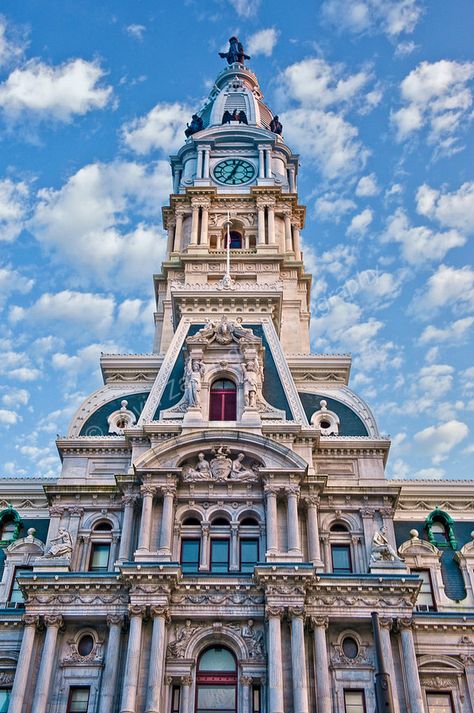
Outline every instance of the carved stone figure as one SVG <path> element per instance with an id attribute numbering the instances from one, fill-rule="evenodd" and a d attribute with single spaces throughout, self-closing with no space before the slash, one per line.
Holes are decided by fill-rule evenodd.
<path id="1" fill-rule="evenodd" d="M 226 480 L 229 476 L 232 470 L 232 461 L 229 456 L 230 454 L 229 449 L 225 446 L 220 446 L 219 448 L 213 450 L 215 457 L 211 460 L 210 465 L 211 474 L 215 480 Z"/>
<path id="2" fill-rule="evenodd" d="M 250 619 L 247 624 L 242 627 L 242 636 L 246 643 L 249 653 L 249 658 L 263 658 L 264 654 L 264 645 L 263 632 L 254 628 L 254 621 Z"/>
<path id="3" fill-rule="evenodd" d="M 280 135 L 282 134 L 282 125 L 279 119 L 278 115 L 275 115 L 271 121 L 270 124 L 270 130 L 274 133 Z"/>
<path id="4" fill-rule="evenodd" d="M 184 400 L 188 406 L 200 406 L 200 402 L 201 380 L 204 373 L 204 366 L 202 362 L 189 358 L 186 364 L 185 371 L 185 377 Z"/>
<path id="5" fill-rule="evenodd" d="M 209 463 L 203 451 L 198 454 L 198 461 L 196 465 L 184 464 L 182 471 L 183 482 L 194 482 L 204 480 L 212 480 L 220 482 L 230 480 L 244 482 L 255 482 L 258 478 L 258 468 L 260 463 L 255 461 L 249 466 L 244 464 L 245 454 L 240 452 L 233 461 L 228 446 L 221 445 L 212 449 L 213 457 Z"/>
<path id="6" fill-rule="evenodd" d="M 219 57 L 226 59 L 228 64 L 230 65 L 236 62 L 243 64 L 245 59 L 250 59 L 250 57 L 244 53 L 244 48 L 241 42 L 239 42 L 238 37 L 232 36 L 229 40 L 229 49 L 227 53 L 219 52 Z"/>
<path id="7" fill-rule="evenodd" d="M 252 468 L 248 468 L 242 463 L 245 458 L 245 453 L 239 453 L 237 457 L 232 464 L 231 479 L 245 482 L 246 481 L 255 481 L 257 478 L 257 474 L 252 465 Z"/>
<path id="8" fill-rule="evenodd" d="M 258 359 L 256 358 L 242 364 L 242 368 L 244 376 L 244 395 L 245 405 L 254 409 L 257 405 L 258 381 L 259 370 Z"/>
<path id="9" fill-rule="evenodd" d="M 189 465 L 185 465 L 183 469 L 183 481 L 209 480 L 211 477 L 209 462 L 205 458 L 205 454 L 201 452 L 198 455 L 198 463 L 194 468 Z"/>
<path id="10" fill-rule="evenodd" d="M 186 127 L 185 132 L 186 137 L 189 137 L 195 133 L 203 129 L 203 119 L 196 114 L 192 115 L 191 123 L 187 125 L 187 129 Z"/>
<path id="11" fill-rule="evenodd" d="M 391 545 L 390 545 L 386 536 L 386 528 L 382 527 L 380 531 L 376 531 L 373 536 L 370 560 L 372 562 L 387 561 L 398 562 L 400 559 Z"/>
<path id="12" fill-rule="evenodd" d="M 168 644 L 168 655 L 175 658 L 184 658 L 187 645 L 193 634 L 197 631 L 198 627 L 191 627 L 191 620 L 187 619 L 184 625 L 176 626 L 176 639 Z"/>
<path id="13" fill-rule="evenodd" d="M 242 340 L 248 343 L 260 343 L 260 339 L 254 335 L 251 329 L 243 327 L 239 317 L 235 322 L 227 320 L 227 316 L 223 315 L 219 323 L 209 320 L 204 327 L 199 330 L 196 334 L 187 338 L 187 342 L 191 344 L 206 341 L 210 344 L 214 342 L 223 345 L 229 344 L 233 341 L 238 343 Z"/>
<path id="14" fill-rule="evenodd" d="M 59 528 L 57 537 L 51 539 L 51 543 L 57 543 L 52 545 L 44 557 L 51 558 L 57 558 L 61 557 L 66 558 L 70 558 L 72 554 L 73 546 L 71 537 L 68 531 L 62 528 Z"/>

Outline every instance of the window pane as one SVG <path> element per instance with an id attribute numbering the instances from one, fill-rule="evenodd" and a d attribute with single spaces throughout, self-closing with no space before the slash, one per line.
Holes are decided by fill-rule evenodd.
<path id="1" fill-rule="evenodd" d="M 228 572 L 229 560 L 229 540 L 211 540 L 211 572 L 223 573 Z"/>
<path id="2" fill-rule="evenodd" d="M 189 539 L 182 541 L 181 560 L 182 571 L 185 573 L 193 573 L 198 572 L 199 568 L 200 550 L 200 542 L 197 538 L 193 540 Z"/>
<path id="3" fill-rule="evenodd" d="M 4 541 L 12 541 L 13 539 L 16 528 L 16 524 L 14 520 L 10 519 L 5 521 L 2 527 L 0 539 Z"/>
<path id="4" fill-rule="evenodd" d="M 206 671 L 219 671 L 234 672 L 236 668 L 235 660 L 232 654 L 226 648 L 214 647 L 213 648 L 206 650 L 202 655 L 199 661 L 199 672 Z"/>
<path id="5" fill-rule="evenodd" d="M 11 691 L 11 689 L 0 689 L 0 713 L 7 713 L 8 710 Z"/>
<path id="6" fill-rule="evenodd" d="M 416 602 L 416 606 L 430 609 L 434 609 L 434 602 L 432 592 L 430 574 L 428 570 L 412 570 L 412 574 L 417 574 L 422 580 L 422 584 Z"/>
<path id="7" fill-rule="evenodd" d="M 70 691 L 68 713 L 87 713 L 89 698 L 89 693 L 90 689 L 82 687 L 78 688 L 71 688 Z"/>
<path id="8" fill-rule="evenodd" d="M 29 574 L 32 570 L 28 568 L 15 568 L 14 578 L 9 601 L 13 603 L 23 603 L 24 599 L 18 583 L 17 578 L 25 574 Z"/>
<path id="9" fill-rule="evenodd" d="M 331 545 L 333 573 L 351 573 L 352 569 L 351 570 L 350 547 L 347 545 Z"/>
<path id="10" fill-rule="evenodd" d="M 236 691 L 234 686 L 216 686 L 199 684 L 198 689 L 198 713 L 206 713 L 209 711 L 218 711 L 221 713 L 234 713 L 236 702 Z"/>
<path id="11" fill-rule="evenodd" d="M 256 563 L 258 562 L 258 540 L 249 540 L 241 540 L 240 544 L 241 552 L 241 572 L 252 572 Z"/>
<path id="12" fill-rule="evenodd" d="M 364 695 L 363 691 L 344 691 L 345 709 L 345 713 L 365 713 L 364 702 Z"/>
<path id="13" fill-rule="evenodd" d="M 90 565 L 90 571 L 107 571 L 108 567 L 109 556 L 110 550 L 110 545 L 106 543 L 97 543 L 92 546 Z"/>
<path id="14" fill-rule="evenodd" d="M 428 709 L 429 713 L 453 713 L 452 700 L 450 693 L 429 693 L 428 691 L 427 696 Z"/>

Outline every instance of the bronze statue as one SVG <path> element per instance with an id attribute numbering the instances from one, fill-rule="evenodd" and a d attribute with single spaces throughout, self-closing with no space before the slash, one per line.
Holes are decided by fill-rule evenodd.
<path id="1" fill-rule="evenodd" d="M 203 129 L 203 121 L 201 117 L 196 114 L 192 115 L 191 123 L 187 125 L 187 129 L 186 127 L 185 132 L 186 137 L 189 137 L 195 133 Z"/>
<path id="2" fill-rule="evenodd" d="M 237 63 L 244 64 L 245 59 L 249 60 L 250 56 L 246 55 L 244 52 L 244 48 L 241 42 L 234 36 L 229 39 L 229 49 L 227 53 L 219 52 L 219 57 L 226 59 L 228 64 L 230 65 L 237 62 Z"/>
<path id="3" fill-rule="evenodd" d="M 272 119 L 270 123 L 270 130 L 274 133 L 280 135 L 282 134 L 282 125 L 277 114 Z"/>
<path id="4" fill-rule="evenodd" d="M 230 124 L 230 123 L 232 120 L 232 114 L 227 110 L 226 110 L 223 115 L 222 124 Z"/>

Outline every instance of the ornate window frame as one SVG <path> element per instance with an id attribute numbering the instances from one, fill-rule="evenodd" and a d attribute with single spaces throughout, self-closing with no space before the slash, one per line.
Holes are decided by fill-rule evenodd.
<path id="1" fill-rule="evenodd" d="M 444 526 L 449 546 L 456 551 L 458 547 L 458 544 L 455 536 L 454 527 L 455 524 L 453 518 L 446 512 L 437 507 L 429 514 L 425 521 L 425 527 L 429 542 L 439 549 L 439 543 L 437 543 L 432 532 L 432 527 L 435 522 L 441 522 Z"/>
<path id="2" fill-rule="evenodd" d="M 18 540 L 20 530 L 23 523 L 22 519 L 18 512 L 14 509 L 12 505 L 9 505 L 9 507 L 0 512 L 0 537 L 1 537 L 4 525 L 7 521 L 11 519 L 15 524 L 15 528 L 12 540 L 6 540 L 0 539 L 0 547 L 7 547 L 13 543 L 14 541 Z"/>

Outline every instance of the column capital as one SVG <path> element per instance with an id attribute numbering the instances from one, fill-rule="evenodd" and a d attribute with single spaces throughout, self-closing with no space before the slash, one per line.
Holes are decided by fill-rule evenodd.
<path id="1" fill-rule="evenodd" d="M 164 617 L 167 623 L 170 619 L 169 610 L 167 606 L 163 605 L 154 605 L 150 607 L 150 613 L 153 618 Z"/>
<path id="2" fill-rule="evenodd" d="M 192 685 L 193 679 L 192 675 L 185 675 L 180 678 L 180 681 L 183 686 L 190 686 Z"/>
<path id="3" fill-rule="evenodd" d="M 124 505 L 124 506 L 131 505 L 133 506 L 137 501 L 138 499 L 138 494 L 127 493 L 122 496 L 121 500 Z"/>
<path id="4" fill-rule="evenodd" d="M 201 531 L 206 534 L 209 534 L 210 528 L 210 522 L 206 521 L 202 521 L 204 522 L 201 522 Z"/>
<path id="5" fill-rule="evenodd" d="M 134 617 L 138 617 L 142 618 L 145 616 L 146 612 L 146 606 L 142 605 L 134 605 L 130 604 L 128 607 L 128 611 L 129 615 L 130 618 Z"/>
<path id="6" fill-rule="evenodd" d="M 277 618 L 281 619 L 285 612 L 285 608 L 282 606 L 271 605 L 267 605 L 265 609 L 265 615 L 266 619 Z"/>
<path id="7" fill-rule="evenodd" d="M 158 488 L 162 494 L 163 496 L 170 495 L 174 497 L 175 493 L 176 495 L 177 488 L 176 484 L 168 483 L 163 485 L 158 486 Z"/>
<path id="8" fill-rule="evenodd" d="M 280 490 L 280 487 L 274 484 L 269 483 L 265 483 L 264 486 L 264 491 L 265 495 L 277 495 Z"/>
<path id="9" fill-rule="evenodd" d="M 142 496 L 149 495 L 154 496 L 156 493 L 156 486 L 155 486 L 151 484 L 144 484 L 140 486 L 140 492 Z"/>
<path id="10" fill-rule="evenodd" d="M 361 508 L 360 511 L 359 511 L 363 519 L 373 519 L 375 514 L 375 510 L 374 508 L 364 507 L 366 508 Z"/>
<path id="11" fill-rule="evenodd" d="M 61 615 L 53 614 L 49 614 L 44 616 L 44 622 L 48 628 L 50 627 L 61 628 L 63 625 L 63 619 Z"/>
<path id="12" fill-rule="evenodd" d="M 110 627 L 113 625 L 123 625 L 124 621 L 124 619 L 123 615 L 117 614 L 108 614 L 106 620 L 108 626 Z"/>
<path id="13" fill-rule="evenodd" d="M 315 508 L 319 506 L 320 502 L 320 496 L 316 495 L 307 495 L 302 498 L 302 499 L 308 509 L 313 507 Z"/>
<path id="14" fill-rule="evenodd" d="M 329 625 L 329 619 L 328 617 L 320 616 L 310 616 L 309 619 L 313 630 L 317 628 L 323 629 L 327 629 Z"/>
<path id="15" fill-rule="evenodd" d="M 182 219 L 185 215 L 189 214 L 189 207 L 181 205 L 175 207 L 175 216 Z"/>
<path id="16" fill-rule="evenodd" d="M 293 484 L 291 485 L 284 486 L 284 490 L 285 492 L 288 496 L 293 495 L 297 497 L 299 497 L 300 493 L 300 486 L 298 485 Z"/>
<path id="17" fill-rule="evenodd" d="M 66 508 L 62 506 L 54 505 L 49 508 L 49 512 L 51 517 L 59 517 L 63 515 L 65 511 Z"/>
<path id="18" fill-rule="evenodd" d="M 393 619 L 390 617 L 379 617 L 378 619 L 380 627 L 385 628 L 389 630 L 392 628 L 393 623 Z"/>
<path id="19" fill-rule="evenodd" d="M 243 674 L 243 675 L 240 676 L 240 684 L 244 686 L 249 686 L 253 683 L 253 679 L 252 676 Z"/>
<path id="20" fill-rule="evenodd" d="M 33 626 L 38 627 L 39 623 L 39 616 L 37 615 L 28 614 L 24 614 L 22 618 L 25 627 L 29 626 Z"/>
<path id="21" fill-rule="evenodd" d="M 287 610 L 289 619 L 300 618 L 304 618 L 305 614 L 305 610 L 304 606 L 289 606 Z"/>
<path id="22" fill-rule="evenodd" d="M 74 507 L 69 507 L 68 509 L 70 516 L 77 517 L 82 517 L 82 516 L 84 512 L 84 508 L 77 506 L 72 506 Z"/>
<path id="23" fill-rule="evenodd" d="M 414 621 L 412 618 L 398 618 L 397 621 L 397 627 L 399 631 L 406 630 L 411 630 L 413 629 Z"/>

